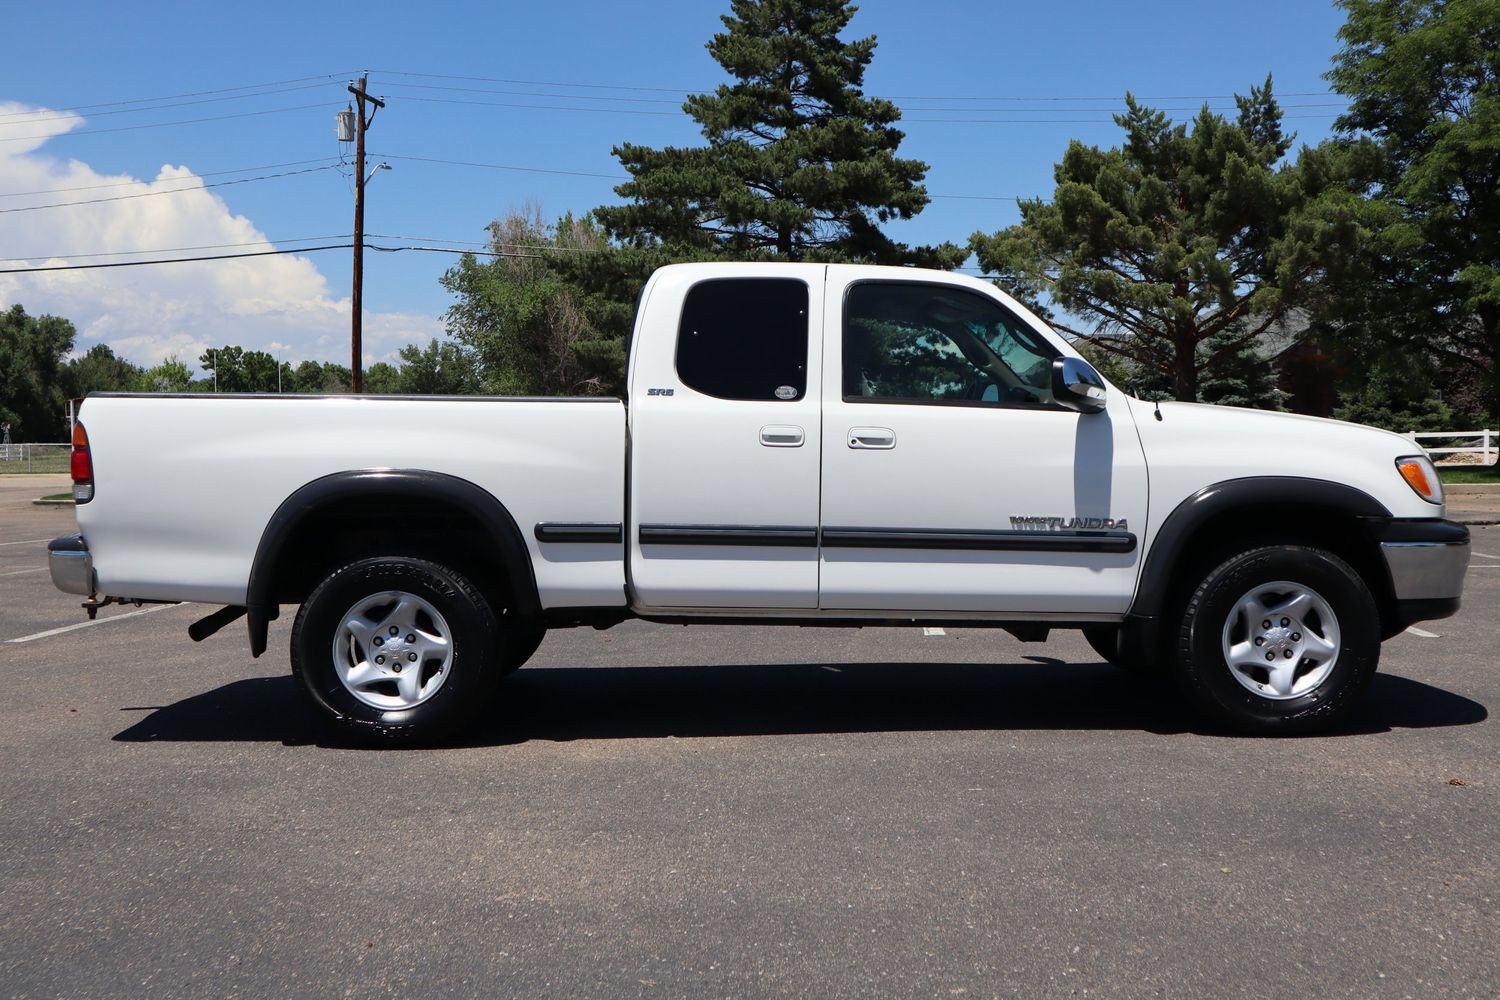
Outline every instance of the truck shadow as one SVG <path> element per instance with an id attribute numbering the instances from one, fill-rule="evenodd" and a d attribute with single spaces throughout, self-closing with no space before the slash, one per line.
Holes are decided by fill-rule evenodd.
<path id="1" fill-rule="evenodd" d="M 876 663 L 630 667 L 531 667 L 507 679 L 495 706 L 461 737 L 458 746 L 490 746 L 534 741 L 900 731 L 1093 729 L 1142 730 L 1155 733 L 1209 733 L 1168 685 L 1136 679 L 1104 664 L 1068 664 L 1038 656 L 1026 662 L 997 665 L 949 663 Z M 121 741 L 243 741 L 352 746 L 309 707 L 289 676 L 237 681 L 170 705 L 158 707 L 114 738 Z M 1399 729 L 1470 725 L 1488 718 L 1484 705 L 1441 688 L 1394 675 L 1379 674 L 1361 712 L 1344 734 L 1369 734 Z"/>

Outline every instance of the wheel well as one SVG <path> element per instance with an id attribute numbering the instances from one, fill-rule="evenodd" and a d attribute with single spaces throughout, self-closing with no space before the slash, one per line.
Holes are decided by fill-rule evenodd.
<path id="1" fill-rule="evenodd" d="M 362 495 L 333 500 L 302 516 L 278 548 L 267 590 L 271 603 L 300 605 L 323 578 L 340 566 L 364 557 L 383 555 L 400 555 L 424 558 L 451 567 L 472 581 L 484 594 L 498 616 L 514 606 L 515 591 L 506 569 L 504 550 L 489 528 L 459 504 L 437 498 L 395 495 Z"/>
<path id="2" fill-rule="evenodd" d="M 1344 560 L 1360 575 L 1375 600 L 1382 619 L 1382 637 L 1387 637 L 1388 625 L 1395 620 L 1395 599 L 1393 586 L 1369 520 L 1337 508 L 1294 503 L 1263 503 L 1220 511 L 1205 519 L 1181 540 L 1162 607 L 1163 614 L 1172 615 L 1185 604 L 1192 591 L 1208 572 L 1240 550 L 1264 545 L 1293 544 L 1326 550 Z"/>

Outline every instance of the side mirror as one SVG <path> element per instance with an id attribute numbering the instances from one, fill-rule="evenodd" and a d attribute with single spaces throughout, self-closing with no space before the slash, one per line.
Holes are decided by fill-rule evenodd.
<path id="1" fill-rule="evenodd" d="M 1081 359 L 1072 357 L 1059 357 L 1052 361 L 1051 374 L 1052 392 L 1057 403 L 1085 414 L 1102 411 L 1106 405 L 1105 399 L 1106 391 L 1103 379 L 1091 365 Z"/>

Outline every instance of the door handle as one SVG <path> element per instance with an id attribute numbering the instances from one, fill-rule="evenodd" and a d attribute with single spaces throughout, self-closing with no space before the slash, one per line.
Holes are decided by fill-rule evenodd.
<path id="1" fill-rule="evenodd" d="M 800 447 L 804 442 L 804 432 L 802 427 L 790 425 L 768 425 L 761 428 L 760 433 L 760 443 L 767 447 Z"/>
<path id="2" fill-rule="evenodd" d="M 848 433 L 848 446 L 852 449 L 877 450 L 888 450 L 895 448 L 896 438 L 895 433 L 891 428 L 877 427 L 853 427 Z"/>

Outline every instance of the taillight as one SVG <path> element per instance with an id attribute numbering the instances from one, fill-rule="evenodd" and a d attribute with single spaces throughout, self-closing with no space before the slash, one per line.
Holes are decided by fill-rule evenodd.
<path id="1" fill-rule="evenodd" d="M 73 483 L 72 492 L 75 503 L 83 504 L 93 500 L 94 491 L 92 461 L 87 432 L 83 424 L 75 420 L 73 428 L 70 466 Z"/>

